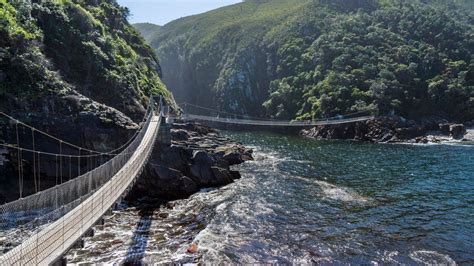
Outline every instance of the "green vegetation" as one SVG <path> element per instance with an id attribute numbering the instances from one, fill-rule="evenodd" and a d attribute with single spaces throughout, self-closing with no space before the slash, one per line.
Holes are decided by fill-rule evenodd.
<path id="1" fill-rule="evenodd" d="M 116 108 L 133 117 L 141 117 L 139 113 L 143 105 L 147 103 L 147 96 L 153 94 L 170 95 L 160 78 L 161 70 L 153 51 L 145 42 L 139 33 L 127 22 L 128 10 L 119 6 L 115 1 L 105 0 L 22 1 L 0 0 L 0 95 L 11 95 L 29 101 L 50 95 L 61 95 L 70 90 L 74 90 L 94 100 Z"/>
<path id="2" fill-rule="evenodd" d="M 393 113 L 411 118 L 416 118 L 436 115 L 448 119 L 464 121 L 474 119 L 474 38 L 473 1 L 454 0 L 450 1 L 424 0 L 414 1 L 386 0 L 249 0 L 242 3 L 174 21 L 151 32 L 149 24 L 143 33 L 157 52 L 163 66 L 164 79 L 173 90 L 178 101 L 188 101 L 244 114 L 290 119 L 302 119 L 321 118 L 373 109 L 379 114 Z"/>

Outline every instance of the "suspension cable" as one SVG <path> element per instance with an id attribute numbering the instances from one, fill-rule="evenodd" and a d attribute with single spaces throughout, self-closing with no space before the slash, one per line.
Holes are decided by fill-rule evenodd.
<path id="1" fill-rule="evenodd" d="M 81 154 L 81 149 L 79 149 L 78 151 L 78 155 L 80 156 L 77 156 L 78 162 L 78 176 L 81 176 L 81 162 L 80 160 L 81 156 L 80 158 Z"/>
<path id="2" fill-rule="evenodd" d="M 132 137 L 132 138 L 118 148 L 115 149 L 111 151 L 106 152 L 102 152 L 89 149 L 81 147 L 76 145 L 62 140 L 34 127 L 20 121 L 11 116 L 10 116 L 3 112 L 0 112 L 0 115 L 2 115 L 13 121 L 16 121 L 17 124 L 20 124 L 24 126 L 33 130 L 33 129 L 43 135 L 56 141 L 61 142 L 61 141 L 68 146 L 78 149 L 80 149 L 88 151 L 97 154 L 106 154 L 115 153 L 123 148 L 133 141 L 133 139 L 137 136 L 139 131 L 140 131 L 142 126 L 140 125 L 140 126 Z M 147 110 L 140 124 L 143 124 L 143 123 L 146 119 L 150 106 L 148 106 Z"/>
<path id="3" fill-rule="evenodd" d="M 21 150 L 17 150 L 18 169 L 19 189 L 20 198 L 22 198 L 22 187 L 23 189 L 21 177 L 22 176 L 21 169 L 22 160 L 21 157 Z M 17 146 L 20 147 L 19 137 L 18 126 L 19 122 L 17 120 L 15 125 L 16 131 L 16 136 Z"/>
<path id="4" fill-rule="evenodd" d="M 34 182 L 35 192 L 38 192 L 37 182 L 36 173 L 36 162 L 35 141 L 35 130 L 33 129 L 31 129 L 32 135 L 32 147 L 34 152 L 32 153 L 33 157 L 33 176 Z"/>
<path id="5" fill-rule="evenodd" d="M 60 141 L 59 146 L 59 155 L 60 153 L 59 161 L 60 159 L 59 164 L 59 170 L 60 176 L 59 174 L 60 180 L 61 185 L 63 182 L 62 178 L 63 174 L 62 163 L 62 141 Z"/>
<path id="6" fill-rule="evenodd" d="M 36 153 L 38 154 L 38 164 L 37 162 L 38 168 L 38 189 L 41 190 L 41 167 L 40 160 L 41 154 L 40 152 Z"/>
<path id="7" fill-rule="evenodd" d="M 55 156 L 61 156 L 59 153 L 54 153 L 38 151 L 38 150 L 35 151 L 31 149 L 23 148 L 19 148 L 15 145 L 11 144 L 6 144 L 0 143 L 1 148 L 2 147 L 9 148 L 25 152 L 38 153 L 40 153 L 44 155 Z M 82 155 L 80 156 L 81 158 L 90 157 L 109 156 L 115 156 L 119 154 L 93 154 L 91 155 Z M 71 156 L 71 157 L 75 158 L 79 157 L 78 155 L 66 154 L 62 155 L 62 157 L 67 157 Z"/>
<path id="8" fill-rule="evenodd" d="M 255 120 L 264 121 L 278 121 L 280 120 L 271 119 L 267 119 L 256 117 L 244 115 L 241 115 L 224 111 L 222 111 L 215 109 L 200 106 L 186 102 L 184 102 L 179 104 L 179 105 L 183 105 L 187 106 L 187 105 L 200 109 L 214 112 L 224 114 L 230 115 L 235 117 L 248 118 Z M 374 108 L 370 108 L 353 113 L 342 115 L 344 117 L 362 113 L 370 111 L 374 111 L 375 107 Z M 341 116 L 332 116 L 334 117 L 330 117 L 322 119 L 320 120 L 327 120 L 336 119 L 340 117 Z"/>

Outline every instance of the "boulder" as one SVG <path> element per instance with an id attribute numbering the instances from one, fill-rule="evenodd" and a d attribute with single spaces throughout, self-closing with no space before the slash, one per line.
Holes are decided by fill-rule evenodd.
<path id="1" fill-rule="evenodd" d="M 216 185 L 224 185 L 232 183 L 234 179 L 232 175 L 229 170 L 218 167 L 211 167 L 211 169 L 214 175 L 215 180 L 214 180 Z"/>
<path id="2" fill-rule="evenodd" d="M 172 129 L 171 131 L 171 135 L 173 140 L 181 141 L 188 140 L 190 137 L 187 131 L 186 130 L 178 129 Z"/>
<path id="3" fill-rule="evenodd" d="M 441 123 L 443 124 L 439 124 L 439 129 L 443 135 L 450 135 L 450 124 L 446 123 Z"/>
<path id="4" fill-rule="evenodd" d="M 186 197 L 202 188 L 222 186 L 228 184 L 241 177 L 238 171 L 230 171 L 230 165 L 239 164 L 247 160 L 252 160 L 252 150 L 247 149 L 240 144 L 227 138 L 221 137 L 217 131 L 202 125 L 190 123 L 178 123 L 173 125 L 171 133 L 172 141 L 172 146 L 165 146 L 157 144 L 150 159 L 150 162 L 131 194 L 137 197 L 148 196 L 154 198 L 176 199 Z"/>
<path id="5" fill-rule="evenodd" d="M 198 184 L 203 187 L 210 187 L 218 185 L 216 184 L 214 179 L 214 175 L 211 169 L 212 165 L 210 162 L 209 164 L 202 162 L 197 162 L 196 164 L 190 165 L 189 171 L 189 175 L 192 180 Z"/>
<path id="6" fill-rule="evenodd" d="M 133 190 L 129 195 L 128 198 L 132 199 L 141 197 L 145 195 L 150 197 L 165 198 L 172 199 L 186 197 L 200 190 L 198 184 L 188 177 L 184 176 L 183 173 L 175 169 L 170 168 L 163 165 L 155 164 L 149 164 L 141 178 L 138 179 Z"/>
<path id="7" fill-rule="evenodd" d="M 230 171 L 230 173 L 232 176 L 234 180 L 242 178 L 241 177 L 241 176 L 240 172 L 236 171 Z"/>
<path id="8" fill-rule="evenodd" d="M 209 164 L 213 162 L 213 160 L 208 154 L 208 153 L 202 150 L 197 150 L 193 152 L 193 155 L 192 160 L 196 162 Z"/>
<path id="9" fill-rule="evenodd" d="M 169 181 L 173 179 L 178 179 L 184 175 L 180 172 L 180 171 L 166 167 L 162 165 L 149 164 L 150 174 L 154 175 L 154 178 L 150 180 L 158 180 Z"/>
<path id="10" fill-rule="evenodd" d="M 413 125 L 409 127 L 400 128 L 396 128 L 396 130 L 397 134 L 400 139 L 406 139 L 404 140 L 411 139 L 416 138 L 416 137 L 424 135 L 426 132 L 425 128 L 423 126 Z"/>
<path id="11" fill-rule="evenodd" d="M 428 138 L 424 136 L 422 137 L 418 137 L 415 139 L 416 143 L 423 143 L 425 144 L 429 142 Z"/>
<path id="12" fill-rule="evenodd" d="M 451 136 L 455 139 L 462 139 L 466 133 L 466 129 L 464 125 L 462 124 L 452 124 L 454 125 L 450 125 L 449 130 L 450 136 Z"/>

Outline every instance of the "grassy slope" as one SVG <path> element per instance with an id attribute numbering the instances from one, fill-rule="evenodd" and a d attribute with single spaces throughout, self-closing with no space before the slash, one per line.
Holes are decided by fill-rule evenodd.
<path id="1" fill-rule="evenodd" d="M 151 42 L 151 39 L 154 34 L 159 31 L 162 26 L 150 23 L 135 23 L 137 24 L 133 24 L 133 25 L 136 29 L 140 31 L 141 34 L 147 42 Z"/>
<path id="2" fill-rule="evenodd" d="M 201 14 L 184 18 L 171 22 L 163 27 L 150 38 L 153 38 L 152 45 L 154 47 L 162 42 L 171 40 L 182 34 L 190 36 L 186 43 L 186 48 L 200 47 L 208 45 L 219 39 L 218 35 L 224 32 L 233 31 L 234 37 L 244 44 L 254 41 L 254 36 L 259 36 L 267 34 L 274 27 L 284 22 L 289 18 L 297 14 L 303 10 L 305 6 L 309 4 L 311 0 L 264 0 L 260 1 L 247 1 L 241 4 L 237 4 L 221 8 Z M 141 32 L 143 27 L 137 27 Z"/>

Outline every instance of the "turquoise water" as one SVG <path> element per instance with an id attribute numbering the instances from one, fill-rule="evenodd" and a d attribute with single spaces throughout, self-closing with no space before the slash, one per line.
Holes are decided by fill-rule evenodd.
<path id="1" fill-rule="evenodd" d="M 432 145 L 424 146 L 402 145 L 382 145 L 346 142 L 316 141 L 286 136 L 261 133 L 235 133 L 227 132 L 226 135 L 254 148 L 256 160 L 240 167 L 244 178 L 226 190 L 228 195 L 216 204 L 209 204 L 209 212 L 214 213 L 205 230 L 195 238 L 207 251 L 202 260 L 244 262 L 279 262 L 392 263 L 474 263 L 474 145 Z"/>
<path id="2" fill-rule="evenodd" d="M 70 251 L 68 255 L 69 263 L 121 263 L 135 260 L 147 264 L 226 263 L 335 264 L 437 264 L 448 265 L 459 264 L 474 265 L 474 146 L 457 144 L 420 146 L 406 145 L 382 145 L 346 142 L 317 141 L 273 134 L 224 132 L 228 136 L 254 149 L 255 160 L 238 166 L 243 178 L 223 188 L 203 190 L 187 199 L 174 201 L 166 205 L 150 206 L 146 203 L 124 206 L 105 219 L 105 225 L 96 227 L 94 237 L 86 239 L 86 247 Z M 186 252 L 191 245 L 196 245 L 197 253 Z"/>

